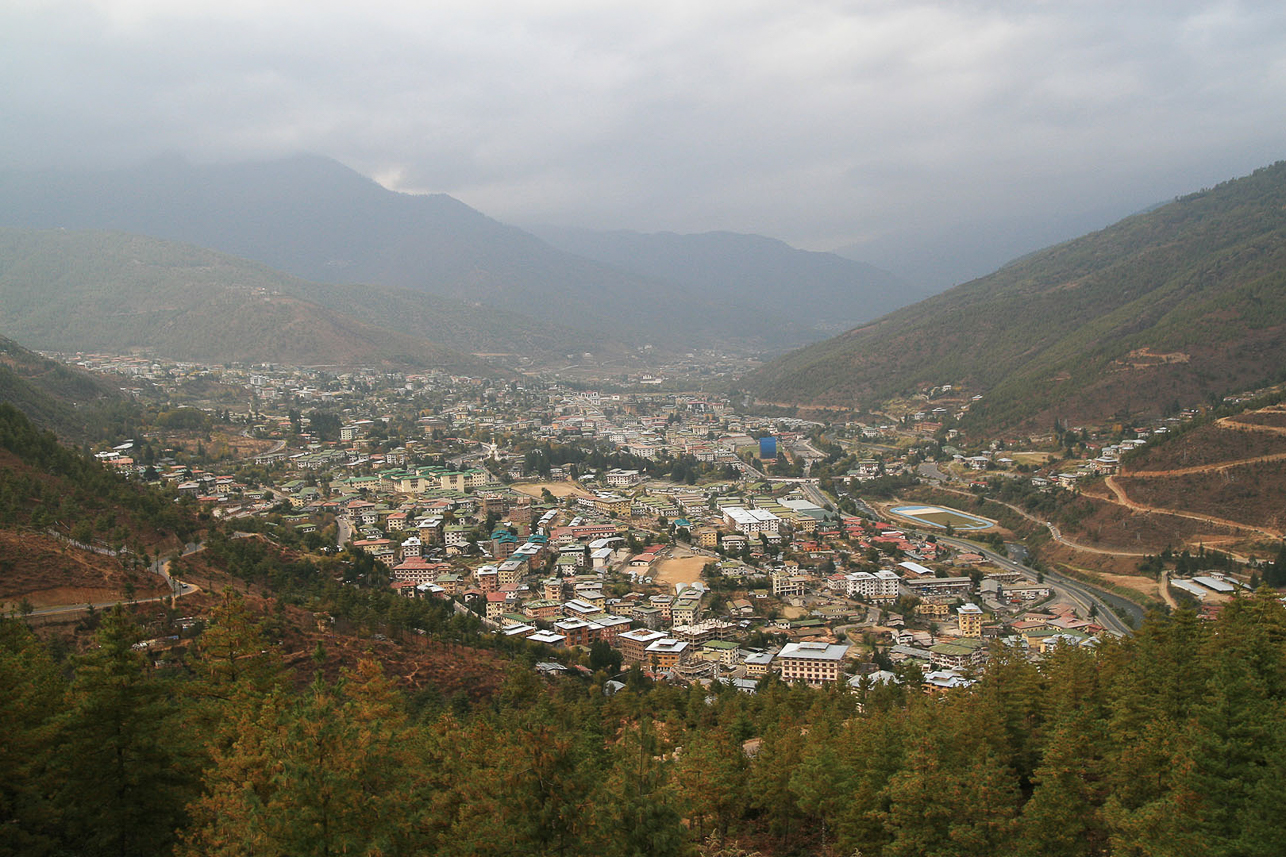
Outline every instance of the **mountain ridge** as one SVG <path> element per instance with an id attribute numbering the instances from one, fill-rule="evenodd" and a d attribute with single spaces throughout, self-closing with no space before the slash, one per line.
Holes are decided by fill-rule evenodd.
<path id="1" fill-rule="evenodd" d="M 614 340 L 634 348 L 650 344 L 671 349 L 734 346 L 744 350 L 778 350 L 818 338 L 777 307 L 748 306 L 710 290 L 626 271 L 555 248 L 531 233 L 497 221 L 446 194 L 410 195 L 389 190 L 335 161 L 311 154 L 272 161 L 195 167 L 173 158 L 116 171 L 80 172 L 0 173 L 0 224 L 16 228 L 106 229 L 141 234 L 203 246 L 257 261 L 300 278 L 326 283 L 358 282 L 411 290 L 487 306 L 580 331 L 595 349 Z M 793 291 L 806 292 L 808 283 L 794 282 Z"/>
<path id="2" fill-rule="evenodd" d="M 0 229 L 0 328 L 39 349 L 54 351 L 142 352 L 202 362 L 271 362 L 298 365 L 379 365 L 424 368 L 492 375 L 504 370 L 422 338 L 376 327 L 307 299 L 307 284 L 265 266 L 194 246 L 123 233 Z"/>
<path id="3" fill-rule="evenodd" d="M 760 400 L 793 405 L 875 409 L 892 398 L 943 383 L 961 385 L 984 396 L 968 412 L 966 423 L 987 430 L 1028 427 L 1059 418 L 1083 420 L 1124 419 L 1160 411 L 1176 401 L 1189 402 L 1259 385 L 1286 357 L 1286 163 L 1279 163 L 1012 262 L 996 272 L 779 359 L 744 378 L 742 384 Z"/>
<path id="4" fill-rule="evenodd" d="M 684 234 L 670 232 L 644 233 L 628 230 L 599 231 L 566 227 L 539 226 L 529 228 L 537 235 L 560 249 L 644 276 L 668 280 L 729 295 L 761 312 L 784 312 L 802 335 L 818 330 L 841 330 L 904 305 L 908 295 L 927 296 L 929 290 L 919 290 L 887 271 L 833 254 L 801 250 L 773 237 L 724 231 Z M 807 291 L 791 288 L 803 277 L 811 284 Z"/>

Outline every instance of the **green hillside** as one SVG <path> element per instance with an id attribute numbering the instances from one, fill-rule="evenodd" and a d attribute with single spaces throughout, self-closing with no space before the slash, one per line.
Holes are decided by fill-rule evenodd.
<path id="1" fill-rule="evenodd" d="M 73 368 L 30 351 L 11 340 L 0 335 L 0 402 L 11 404 L 39 425 L 69 439 L 83 440 L 92 414 L 98 414 L 103 407 L 123 404 L 125 399 L 120 390 L 88 372 Z"/>
<path id="2" fill-rule="evenodd" d="M 779 351 L 819 337 L 790 323 L 777 298 L 765 305 L 745 306 L 746 289 L 717 289 L 717 282 L 691 285 L 628 272 L 556 249 L 532 234 L 496 221 L 445 194 L 414 195 L 394 192 L 328 158 L 301 155 L 264 162 L 198 166 L 167 158 L 126 169 L 93 172 L 55 171 L 35 173 L 0 171 L 0 225 L 18 228 L 58 228 L 114 230 L 211 247 L 314 282 L 380 284 L 459 303 L 495 307 L 597 340 L 685 352 L 695 347 L 767 348 Z M 774 289 L 809 295 L 824 284 L 793 265 L 775 282 Z M 827 319 L 868 319 L 875 313 L 849 307 Z M 515 351 L 490 345 L 468 351 Z M 575 349 L 599 352 L 600 346 Z"/>
<path id="3" fill-rule="evenodd" d="M 1279 163 L 1022 259 L 992 274 L 775 361 L 743 379 L 744 387 L 764 402 L 874 409 L 892 397 L 949 382 L 984 395 L 968 415 L 969 424 L 994 430 L 1049 423 L 1054 416 L 1082 421 L 1153 413 L 1172 405 L 1244 388 L 1280 374 L 1286 348 L 1286 165 Z"/>
<path id="4" fill-rule="evenodd" d="M 300 296 L 358 320 L 409 335 L 426 337 L 449 348 L 466 353 L 524 356 L 536 361 L 557 360 L 568 354 L 591 353 L 616 356 L 632 350 L 600 329 L 577 329 L 572 326 L 537 320 L 528 315 L 492 306 L 466 302 L 400 287 L 358 284 L 337 284 L 297 281 L 295 287 Z"/>
<path id="5" fill-rule="evenodd" d="M 45 350 L 123 353 L 135 351 L 169 358 L 208 362 L 273 362 L 297 365 L 377 365 L 442 368 L 451 371 L 494 374 L 496 370 L 482 361 L 419 337 L 361 321 L 308 299 L 309 284 L 257 264 L 204 249 L 121 233 L 0 230 L 0 328 L 28 345 Z"/>

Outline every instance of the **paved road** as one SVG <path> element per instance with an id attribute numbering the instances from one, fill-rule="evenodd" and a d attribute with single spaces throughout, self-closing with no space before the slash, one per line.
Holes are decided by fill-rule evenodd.
<path id="1" fill-rule="evenodd" d="M 917 467 L 917 471 L 921 477 L 940 482 L 950 481 L 950 475 L 939 468 L 936 462 L 927 461 L 922 463 Z"/>
<path id="2" fill-rule="evenodd" d="M 1055 593 L 1076 605 L 1088 616 L 1093 606 L 1095 614 L 1094 620 L 1114 633 L 1125 635 L 1133 633 L 1133 628 L 1119 617 L 1105 599 L 1077 582 L 1051 572 L 1045 572 L 1044 581 Z M 971 542 L 949 537 L 938 535 L 938 541 L 981 554 L 999 567 L 1018 572 L 1032 581 L 1037 581 L 1038 573 L 1033 569 Z M 1135 607 L 1130 612 L 1138 620 L 1142 620 L 1142 609 Z M 1122 600 L 1123 605 L 1129 603 Z"/>
<path id="3" fill-rule="evenodd" d="M 136 600 L 130 603 L 142 604 L 163 601 L 171 597 L 178 598 L 200 591 L 196 585 L 175 580 L 169 573 L 170 559 L 162 561 L 156 560 L 148 570 L 163 577 L 172 594 Z M 92 608 L 96 610 L 109 608 L 124 602 L 118 599 L 116 600 L 48 607 L 34 610 L 30 615 L 35 616 L 49 616 L 85 612 Z M 185 548 L 181 556 L 187 556 L 203 549 L 204 545 L 189 543 Z"/>

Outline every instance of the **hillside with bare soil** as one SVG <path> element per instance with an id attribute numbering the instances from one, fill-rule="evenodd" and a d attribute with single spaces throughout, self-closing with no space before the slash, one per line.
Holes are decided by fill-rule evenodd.
<path id="1" fill-rule="evenodd" d="M 1080 502 L 1087 505 L 1077 517 L 1076 529 L 1098 545 L 1154 549 L 1204 546 L 1248 556 L 1266 556 L 1276 550 L 1276 542 L 1286 534 L 1286 511 L 1280 499 L 1286 495 L 1286 412 L 1276 405 L 1227 416 L 1154 443 L 1127 458 L 1119 474 L 1084 485 Z"/>
<path id="2" fill-rule="evenodd" d="M 46 534 L 0 529 L 0 613 L 18 610 L 24 600 L 33 608 L 120 600 L 145 599 L 168 593 L 168 588 L 160 577 L 116 558 L 77 548 L 66 541 Z"/>

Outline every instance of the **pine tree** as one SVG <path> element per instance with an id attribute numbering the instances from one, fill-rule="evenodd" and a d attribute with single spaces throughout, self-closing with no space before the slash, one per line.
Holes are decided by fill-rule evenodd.
<path id="1" fill-rule="evenodd" d="M 900 770 L 890 778 L 886 791 L 889 802 L 885 820 L 891 840 L 883 852 L 889 857 L 962 857 L 977 854 L 999 854 L 1011 852 L 1019 798 L 1016 775 L 1003 762 L 998 751 L 999 739 L 995 722 L 982 714 L 989 714 L 986 706 L 974 704 L 969 697 L 956 697 L 953 713 L 931 704 L 922 705 L 908 722 L 907 756 Z"/>
<path id="2" fill-rule="evenodd" d="M 1104 793 L 1102 778 L 1102 749 L 1107 740 L 1101 721 L 1082 711 L 1058 725 L 1049 740 L 1034 776 L 1034 791 L 1021 814 L 1018 853 L 1035 857 L 1093 857 L 1107 853 L 1107 832 L 1101 809 Z"/>
<path id="3" fill-rule="evenodd" d="M 184 819 L 183 809 L 195 783 L 195 763 L 168 686 L 154 676 L 145 658 L 131 646 L 140 640 L 139 628 L 119 606 L 105 616 L 96 638 L 97 646 L 78 660 L 69 696 L 70 705 L 62 722 L 63 743 L 59 755 L 61 798 L 68 838 L 77 853 L 94 855 L 165 854 L 173 844 L 173 835 Z"/>
<path id="4" fill-rule="evenodd" d="M 762 821 L 766 822 L 769 830 L 784 843 L 789 843 L 801 815 L 796 795 L 791 788 L 791 780 L 800 763 L 802 747 L 800 724 L 792 717 L 768 724 L 760 746 L 749 768 L 747 778 L 747 799 Z"/>
<path id="5" fill-rule="evenodd" d="M 705 822 L 709 818 L 719 836 L 724 837 L 735 819 L 739 817 L 744 803 L 747 761 L 741 747 L 722 726 L 707 730 L 693 730 L 686 735 L 675 766 L 674 779 L 680 802 L 688 810 L 699 834 L 704 831 Z"/>
<path id="6" fill-rule="evenodd" d="M 686 840 L 679 813 L 674 805 L 672 792 L 666 788 L 666 771 L 659 759 L 660 747 L 650 723 L 645 719 L 639 727 L 627 729 L 612 751 L 612 766 L 604 778 L 596 801 L 602 824 L 593 837 L 597 844 L 593 850 L 609 857 L 670 857 L 683 853 Z"/>
<path id="7" fill-rule="evenodd" d="M 195 822 L 185 844 L 185 854 L 259 854 L 274 855 L 395 854 L 409 851 L 411 778 L 407 768 L 408 753 L 405 720 L 393 688 L 373 662 L 363 661 L 353 673 L 346 674 L 335 688 L 319 679 L 291 705 L 279 692 L 256 698 L 257 705 L 239 707 L 238 738 L 227 750 L 216 748 L 202 797 L 191 807 Z"/>
<path id="8" fill-rule="evenodd" d="M 0 617 L 0 733 L 4 736 L 0 744 L 0 855 L 43 855 L 53 853 L 57 846 L 60 817 L 57 806 L 47 798 L 57 787 L 49 763 L 59 739 L 58 722 L 65 706 L 63 682 L 47 650 L 24 623 Z"/>

